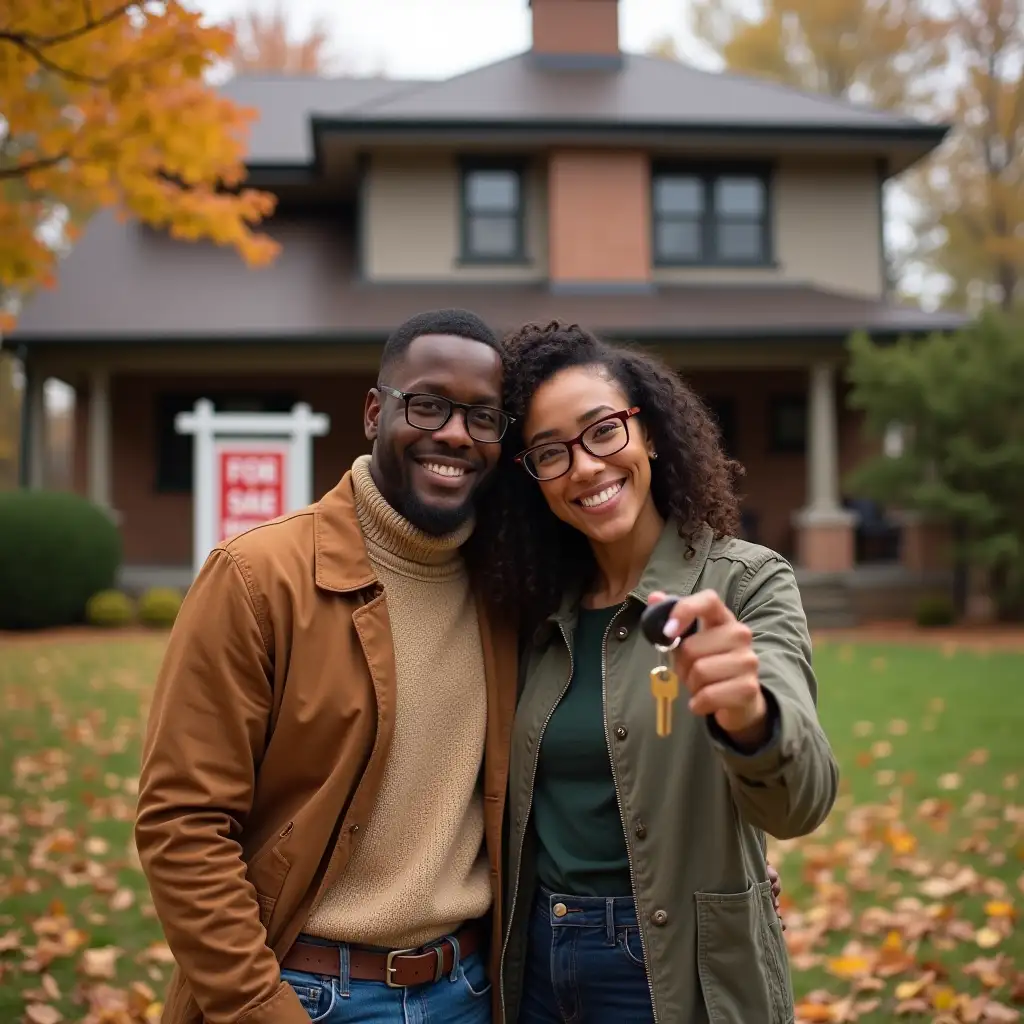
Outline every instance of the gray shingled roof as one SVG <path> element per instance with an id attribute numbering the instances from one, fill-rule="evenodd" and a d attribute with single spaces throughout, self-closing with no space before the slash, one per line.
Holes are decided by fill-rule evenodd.
<path id="1" fill-rule="evenodd" d="M 931 145 L 939 143 L 946 127 L 925 124 L 912 118 L 798 90 L 756 78 L 701 70 L 677 61 L 651 56 L 625 55 L 618 71 L 548 70 L 526 53 L 441 81 L 393 81 L 382 79 L 238 78 L 224 86 L 227 96 L 261 110 L 261 123 L 254 129 L 250 164 L 303 164 L 313 160 L 313 132 L 322 127 L 411 127 L 438 124 L 496 128 L 547 125 L 676 131 L 819 132 L 822 136 L 840 134 L 916 139 Z"/>
<path id="2" fill-rule="evenodd" d="M 880 128 L 903 130 L 919 126 L 919 121 L 799 91 L 755 78 L 700 70 L 681 62 L 659 57 L 626 54 L 618 71 L 546 70 L 528 52 L 440 82 L 422 84 L 359 104 L 348 112 L 353 119 L 374 121 L 397 120 L 459 120 L 504 122 L 575 120 L 638 125 L 727 125 L 734 126 Z"/>
<path id="3" fill-rule="evenodd" d="M 177 241 L 134 224 L 120 225 L 111 213 L 98 214 L 61 267 L 60 287 L 28 302 L 11 340 L 16 344 L 49 341 L 71 342 L 224 340 L 239 341 L 265 340 L 283 344 L 312 340 L 377 340 L 408 316 L 423 309 L 461 305 L 473 309 L 499 329 L 509 329 L 528 319 L 571 318 L 613 336 L 683 340 L 718 338 L 840 339 L 859 327 L 887 335 L 953 328 L 964 320 L 952 314 L 928 314 L 916 308 L 829 291 L 808 284 L 767 282 L 759 285 L 701 285 L 662 287 L 644 294 L 555 295 L 546 284 L 369 284 L 353 278 L 352 242 L 343 225 L 322 220 L 272 221 L 267 230 L 284 244 L 279 258 L 269 269 L 250 271 L 231 249 Z"/>
<path id="4" fill-rule="evenodd" d="M 362 105 L 421 84 L 380 78 L 333 78 L 276 76 L 270 75 L 232 78 L 222 87 L 221 92 L 241 105 L 254 108 L 259 112 L 259 118 L 251 127 L 248 161 L 252 165 L 267 164 L 302 165 L 311 163 L 314 157 L 312 117 L 341 117 Z"/>

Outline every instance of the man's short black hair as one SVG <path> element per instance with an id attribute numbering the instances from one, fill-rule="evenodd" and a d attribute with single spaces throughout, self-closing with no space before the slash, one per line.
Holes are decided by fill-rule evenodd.
<path id="1" fill-rule="evenodd" d="M 385 343 L 380 366 L 381 375 L 387 371 L 405 352 L 413 341 L 424 335 L 450 335 L 486 344 L 500 354 L 503 349 L 499 337 L 479 316 L 465 309 L 451 308 L 421 312 L 408 319 L 392 332 Z"/>

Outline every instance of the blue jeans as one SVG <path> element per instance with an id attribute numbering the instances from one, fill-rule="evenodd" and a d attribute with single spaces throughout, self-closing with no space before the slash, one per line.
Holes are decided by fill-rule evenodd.
<path id="1" fill-rule="evenodd" d="M 653 1024 L 653 1013 L 633 898 L 580 897 L 551 893 L 541 887 L 531 914 L 528 949 L 521 1008 L 518 1024 Z"/>
<path id="2" fill-rule="evenodd" d="M 390 988 L 382 982 L 354 980 L 348 974 L 349 946 L 302 935 L 299 940 L 305 943 L 326 945 L 340 950 L 341 977 L 324 976 L 286 969 L 281 971 L 282 979 L 290 984 L 312 1021 L 318 1024 L 491 1024 L 490 983 L 484 961 L 478 953 L 460 958 L 457 942 L 453 943 L 455 955 L 452 971 L 436 982 L 408 988 Z"/>

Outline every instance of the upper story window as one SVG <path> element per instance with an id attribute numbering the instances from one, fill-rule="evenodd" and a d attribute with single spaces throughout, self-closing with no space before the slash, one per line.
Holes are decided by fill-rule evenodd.
<path id="1" fill-rule="evenodd" d="M 769 180 L 766 172 L 745 170 L 711 171 L 680 169 L 657 169 L 653 177 L 653 242 L 655 263 L 662 266 L 699 265 L 765 265 L 772 261 L 769 225 Z"/>
<path id="2" fill-rule="evenodd" d="M 519 262 L 525 259 L 523 208 L 523 174 L 520 168 L 508 165 L 466 163 L 462 171 L 462 260 L 469 262 L 487 262 L 496 263 Z"/>

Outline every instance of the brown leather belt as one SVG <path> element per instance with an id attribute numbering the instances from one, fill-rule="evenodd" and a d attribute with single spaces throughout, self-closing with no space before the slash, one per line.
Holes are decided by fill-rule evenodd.
<path id="1" fill-rule="evenodd" d="M 349 945 L 349 977 L 354 980 L 381 982 L 392 988 L 404 988 L 435 982 L 453 970 L 454 952 L 451 941 L 442 941 L 420 949 L 377 951 Z M 325 946 L 296 942 L 281 961 L 281 968 L 332 977 L 341 977 L 341 961 L 339 945 Z M 455 934 L 462 959 L 482 949 L 486 929 L 479 920 L 467 924 Z"/>

